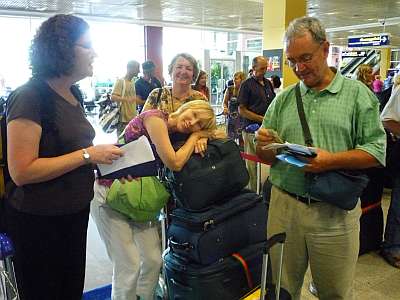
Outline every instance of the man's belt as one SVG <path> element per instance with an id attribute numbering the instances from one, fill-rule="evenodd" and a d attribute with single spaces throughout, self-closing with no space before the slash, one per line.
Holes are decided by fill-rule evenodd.
<path id="1" fill-rule="evenodd" d="M 285 191 L 287 194 L 299 201 L 303 203 L 308 204 L 320 202 L 321 201 L 319 201 L 309 198 L 297 195 L 298 194 L 290 193 Z"/>

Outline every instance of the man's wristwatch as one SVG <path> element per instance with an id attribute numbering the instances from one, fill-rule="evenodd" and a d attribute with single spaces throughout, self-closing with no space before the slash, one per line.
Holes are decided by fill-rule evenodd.
<path id="1" fill-rule="evenodd" d="M 90 156 L 90 155 L 86 149 L 85 148 L 81 150 L 83 150 L 83 157 L 86 163 L 87 164 L 91 163 Z"/>

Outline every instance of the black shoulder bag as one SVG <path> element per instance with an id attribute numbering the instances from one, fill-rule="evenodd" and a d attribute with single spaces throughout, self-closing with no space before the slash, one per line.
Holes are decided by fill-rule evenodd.
<path id="1" fill-rule="evenodd" d="M 305 174 L 310 178 L 309 194 L 310 198 L 326 202 L 345 210 L 352 210 L 357 204 L 359 198 L 367 185 L 369 180 L 366 175 L 354 170 L 335 170 L 317 174 L 309 173 Z M 313 146 L 313 142 L 308 124 L 306 120 L 299 85 L 298 83 L 295 88 L 297 107 L 299 116 L 303 131 L 304 138 L 307 146 L 311 147 Z"/>

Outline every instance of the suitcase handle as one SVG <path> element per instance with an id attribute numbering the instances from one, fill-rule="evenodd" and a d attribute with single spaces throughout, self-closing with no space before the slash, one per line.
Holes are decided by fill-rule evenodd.
<path id="1" fill-rule="evenodd" d="M 183 290 L 185 290 L 191 292 L 192 290 L 192 288 L 188 286 L 186 286 L 178 282 L 172 278 L 170 278 L 170 282 L 174 285 L 182 289 Z"/>
<path id="2" fill-rule="evenodd" d="M 169 246 L 174 250 L 178 249 L 181 250 L 188 251 L 193 249 L 194 248 L 193 245 L 188 242 L 182 243 L 177 242 L 172 239 L 172 237 L 171 236 L 168 240 L 169 242 Z"/>
<path id="3" fill-rule="evenodd" d="M 266 241 L 264 249 L 264 252 L 265 254 L 268 253 L 269 249 L 273 247 L 275 245 L 279 243 L 283 244 L 284 242 L 285 244 L 286 237 L 286 233 L 284 232 L 282 233 L 276 234 L 274 235 Z"/>

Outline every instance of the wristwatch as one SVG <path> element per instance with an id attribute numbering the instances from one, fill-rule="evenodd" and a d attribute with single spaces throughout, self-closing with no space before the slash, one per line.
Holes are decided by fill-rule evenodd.
<path id="1" fill-rule="evenodd" d="M 86 149 L 85 148 L 81 149 L 83 150 L 83 157 L 85 161 L 87 164 L 91 163 L 90 156 L 90 155 Z"/>

